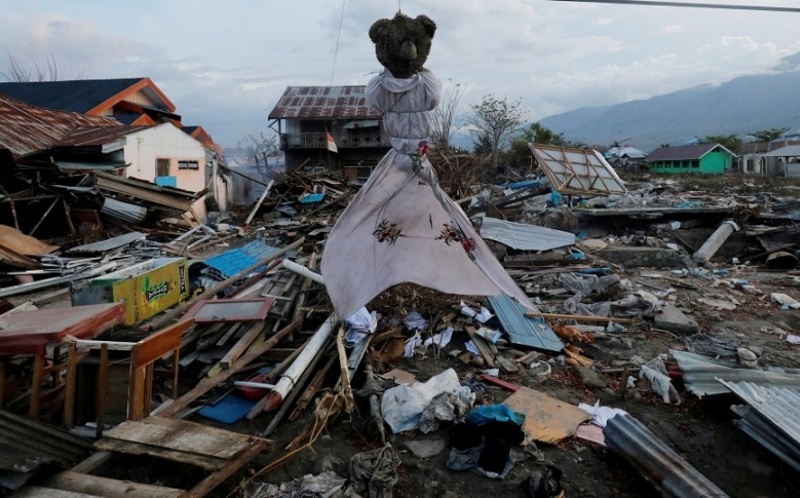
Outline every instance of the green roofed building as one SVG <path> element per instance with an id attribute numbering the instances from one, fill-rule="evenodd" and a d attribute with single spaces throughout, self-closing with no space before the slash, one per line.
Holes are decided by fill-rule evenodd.
<path id="1" fill-rule="evenodd" d="M 720 174 L 730 171 L 735 154 L 720 144 L 699 144 L 695 145 L 668 147 L 661 147 L 651 152 L 646 159 L 650 172 L 657 173 L 679 174 L 683 173 Z"/>

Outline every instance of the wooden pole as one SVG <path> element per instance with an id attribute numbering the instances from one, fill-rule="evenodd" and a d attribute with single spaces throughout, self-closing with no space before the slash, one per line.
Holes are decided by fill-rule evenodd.
<path id="1" fill-rule="evenodd" d="M 540 317 L 552 319 L 561 319 L 591 322 L 607 322 L 630 323 L 635 323 L 636 320 L 627 318 L 609 317 L 596 316 L 576 315 L 562 314 L 546 313 L 526 312 L 524 316 L 529 317 L 536 318 Z"/>

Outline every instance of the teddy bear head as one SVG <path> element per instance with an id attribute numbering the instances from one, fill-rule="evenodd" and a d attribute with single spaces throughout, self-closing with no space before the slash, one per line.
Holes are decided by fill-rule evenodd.
<path id="1" fill-rule="evenodd" d="M 377 58 L 382 65 L 396 78 L 408 78 L 419 72 L 423 67 L 430 51 L 432 39 L 436 29 L 435 23 L 425 15 L 420 15 L 413 19 L 399 12 L 391 19 L 381 19 L 377 21 L 370 27 L 369 36 L 375 45 Z"/>

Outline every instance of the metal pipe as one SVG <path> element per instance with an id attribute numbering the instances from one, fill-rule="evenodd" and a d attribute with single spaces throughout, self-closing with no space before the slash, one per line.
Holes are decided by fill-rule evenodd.
<path id="1" fill-rule="evenodd" d="M 322 275 L 292 261 L 284 259 L 281 263 L 283 267 L 301 275 L 302 276 L 310 279 L 320 284 L 324 284 L 324 279 Z"/>
<path id="2" fill-rule="evenodd" d="M 609 420 L 603 431 L 607 447 L 619 455 L 659 489 L 663 498 L 728 498 L 727 494 L 721 490 L 664 443 L 636 419 L 629 415 L 617 415 Z"/>
<path id="3" fill-rule="evenodd" d="M 300 354 L 291 365 L 287 369 L 276 384 L 273 390 L 267 396 L 263 411 L 268 412 L 275 410 L 281 406 L 285 397 L 295 386 L 300 377 L 317 355 L 324 344 L 330 335 L 337 320 L 334 314 L 330 314 L 323 324 L 318 330 L 308 341 Z"/>

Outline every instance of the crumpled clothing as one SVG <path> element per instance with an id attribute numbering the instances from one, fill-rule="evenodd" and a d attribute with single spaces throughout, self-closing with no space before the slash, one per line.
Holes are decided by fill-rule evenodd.
<path id="1" fill-rule="evenodd" d="M 385 446 L 374 450 L 356 454 L 351 459 L 349 465 L 349 472 L 356 492 L 361 493 L 368 489 L 370 498 L 393 498 L 393 489 L 398 480 L 397 468 L 402 462 L 388 442 Z"/>
<path id="2" fill-rule="evenodd" d="M 499 473 L 488 471 L 481 467 L 478 462 L 485 448 L 485 444 L 463 450 L 459 450 L 452 447 L 445 466 L 449 469 L 456 471 L 462 471 L 467 470 L 479 475 L 489 478 L 502 480 L 508 475 L 513 468 L 516 462 L 514 459 L 510 458 L 506 461 L 502 471 Z"/>
<path id="3" fill-rule="evenodd" d="M 355 498 L 359 495 L 354 494 L 349 490 L 344 489 L 347 479 L 338 475 L 333 471 L 329 471 L 314 476 L 310 474 L 279 485 L 264 483 L 260 484 L 249 496 L 249 498 Z"/>
<path id="4" fill-rule="evenodd" d="M 476 396 L 469 387 L 461 386 L 455 393 L 445 392 L 438 395 L 426 406 L 422 413 L 419 424 L 420 431 L 425 434 L 437 431 L 440 425 L 439 421 L 454 421 L 463 422 L 475 402 Z"/>
<path id="5" fill-rule="evenodd" d="M 468 423 L 476 426 L 481 426 L 490 422 L 510 422 L 519 426 L 523 425 L 526 417 L 522 414 L 515 412 L 507 406 L 502 404 L 493 404 L 491 405 L 482 405 L 472 410 L 469 414 L 467 420 Z"/>

